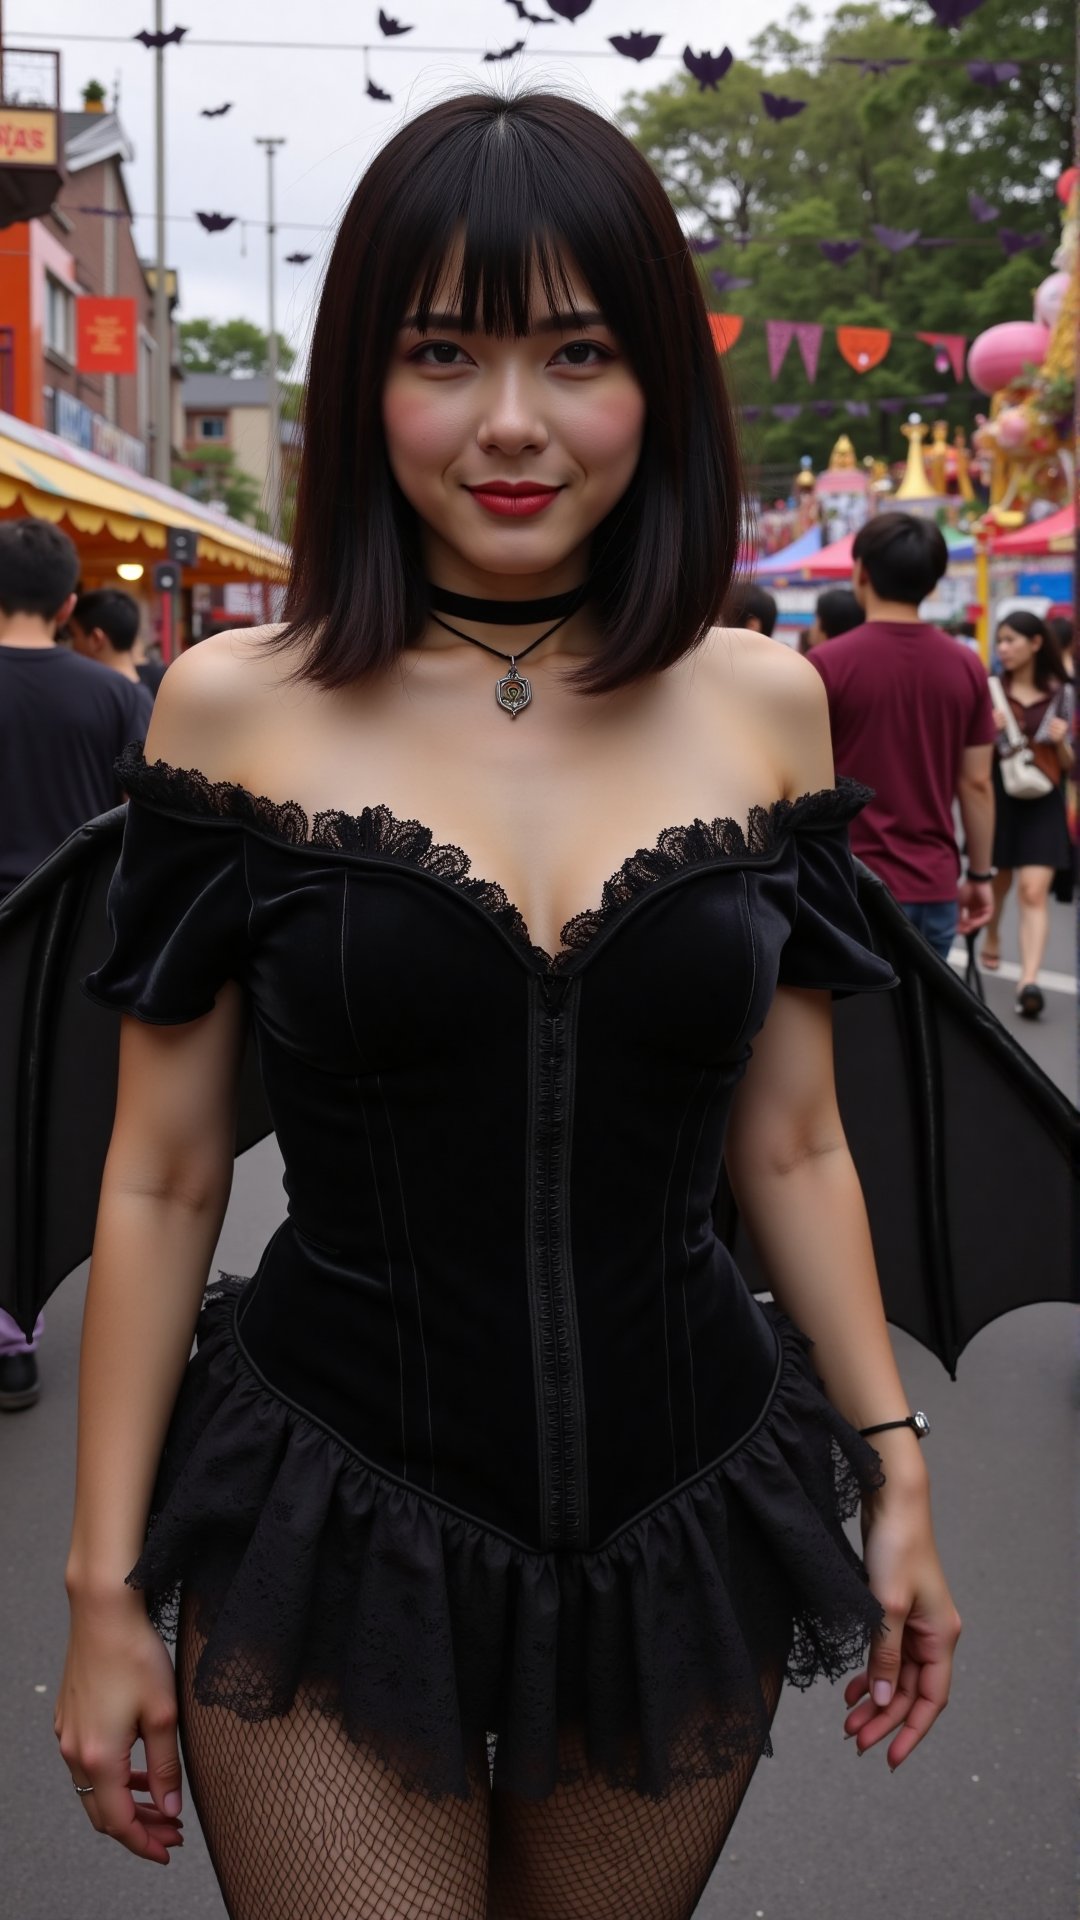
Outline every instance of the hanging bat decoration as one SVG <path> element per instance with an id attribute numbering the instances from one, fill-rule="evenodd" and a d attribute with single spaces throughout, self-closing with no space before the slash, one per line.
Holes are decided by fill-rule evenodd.
<path id="1" fill-rule="evenodd" d="M 834 265 L 844 266 L 861 251 L 861 241 L 839 241 L 833 242 L 823 241 L 819 243 L 821 254 Z"/>
<path id="2" fill-rule="evenodd" d="M 591 4 L 591 0 L 546 0 L 551 12 L 572 23 L 587 11 Z"/>
<path id="3" fill-rule="evenodd" d="M 513 6 L 519 20 L 534 24 L 555 24 L 554 18 L 550 15 L 542 16 L 529 12 L 523 0 L 509 0 L 509 4 Z"/>
<path id="4" fill-rule="evenodd" d="M 735 275 L 723 269 L 714 269 L 709 274 L 709 278 L 716 291 L 722 294 L 750 287 L 754 283 L 751 279 Z"/>
<path id="5" fill-rule="evenodd" d="M 1005 84 L 1019 78 L 1020 68 L 1017 63 L 1007 61 L 999 62 L 971 61 L 966 64 L 966 70 L 969 77 L 974 84 L 989 88 Z"/>
<path id="6" fill-rule="evenodd" d="M 836 410 L 836 403 L 828 400 L 815 400 L 810 403 L 812 411 L 819 417 L 824 419 L 832 415 Z"/>
<path id="7" fill-rule="evenodd" d="M 684 50 L 683 63 L 686 68 L 697 81 L 701 91 L 714 90 L 730 69 L 733 63 L 732 51 L 726 47 L 716 56 L 706 51 L 696 55 L 688 45 Z"/>
<path id="8" fill-rule="evenodd" d="M 946 29 L 959 28 L 965 18 L 977 10 L 984 4 L 984 0 L 927 0 L 938 26 Z"/>
<path id="9" fill-rule="evenodd" d="M 993 222 L 999 218 L 999 209 L 973 189 L 968 196 L 969 210 L 976 221 L 982 224 Z"/>
<path id="10" fill-rule="evenodd" d="M 872 232 L 881 245 L 893 254 L 897 254 L 915 245 L 921 237 L 921 230 L 898 230 L 875 222 L 871 227 Z"/>
<path id="11" fill-rule="evenodd" d="M 802 112 L 808 103 L 801 100 L 797 100 L 784 96 L 778 96 L 763 90 L 761 97 L 767 116 L 773 121 L 780 122 L 793 117 Z"/>
<path id="12" fill-rule="evenodd" d="M 783 421 L 792 422 L 799 418 L 802 412 L 802 405 L 797 403 L 777 403 L 770 408 L 771 415 Z"/>
<path id="13" fill-rule="evenodd" d="M 909 59 L 901 57 L 881 59 L 873 59 L 855 56 L 833 56 L 826 64 L 842 64 L 859 67 L 861 77 L 884 74 L 891 69 L 903 67 L 911 63 Z"/>
<path id="14" fill-rule="evenodd" d="M 696 254 L 707 254 L 717 249 L 723 242 L 720 236 L 691 237 L 688 241 L 688 245 L 691 251 Z"/>
<path id="15" fill-rule="evenodd" d="M 222 117 L 230 111 L 234 103 L 228 102 L 214 109 L 201 109 L 200 112 L 201 117 L 211 118 Z"/>
<path id="16" fill-rule="evenodd" d="M 132 37 L 141 43 L 148 49 L 161 49 L 171 43 L 179 45 L 188 30 L 186 27 L 175 27 L 167 32 L 154 32 L 144 29 Z"/>
<path id="17" fill-rule="evenodd" d="M 390 102 L 393 96 L 376 85 L 369 76 L 366 83 L 366 93 L 369 98 L 382 102 Z"/>
<path id="18" fill-rule="evenodd" d="M 195 216 L 206 231 L 212 233 L 225 230 L 233 224 L 237 216 L 226 216 L 217 212 L 201 212 L 197 211 Z"/>
<path id="19" fill-rule="evenodd" d="M 609 37 L 609 44 L 621 55 L 639 62 L 651 57 L 656 51 L 663 37 L 663 34 L 647 34 L 638 30 L 628 34 Z"/>
<path id="20" fill-rule="evenodd" d="M 312 254 L 301 252 L 294 252 L 284 257 L 287 264 L 301 265 L 307 263 L 312 258 Z"/>
<path id="21" fill-rule="evenodd" d="M 1046 236 L 1042 231 L 1025 234 L 1018 231 L 1002 227 L 997 235 L 1007 258 L 1021 252 L 1039 248 L 1044 244 Z"/>
<path id="22" fill-rule="evenodd" d="M 484 63 L 493 63 L 513 57 L 523 49 L 526 43 L 522 40 L 496 52 L 485 52 L 482 57 Z"/>
<path id="23" fill-rule="evenodd" d="M 413 30 L 413 25 L 404 25 L 395 19 L 387 15 L 381 8 L 378 14 L 378 25 L 384 36 L 391 37 L 405 34 Z"/>
<path id="24" fill-rule="evenodd" d="M 870 406 L 868 402 L 856 400 L 848 400 L 844 403 L 846 412 L 853 417 L 868 418 L 870 414 Z"/>

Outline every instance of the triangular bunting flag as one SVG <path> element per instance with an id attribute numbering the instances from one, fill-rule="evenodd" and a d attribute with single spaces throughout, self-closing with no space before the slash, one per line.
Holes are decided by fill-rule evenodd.
<path id="1" fill-rule="evenodd" d="M 959 383 L 964 377 L 966 343 L 966 336 L 926 332 L 919 332 L 917 338 L 922 342 L 936 349 L 946 356 L 955 378 Z"/>
<path id="2" fill-rule="evenodd" d="M 771 379 L 776 380 L 795 334 L 795 323 L 783 320 L 766 320 L 765 325 L 768 361 Z"/>
<path id="3" fill-rule="evenodd" d="M 795 323 L 794 331 L 807 379 L 812 384 L 816 379 L 823 329 L 819 323 Z"/>
<path id="4" fill-rule="evenodd" d="M 843 358 L 856 373 L 863 374 L 875 367 L 885 358 L 891 344 L 892 334 L 888 330 L 856 326 L 841 326 L 836 329 L 837 343 Z"/>
<path id="5" fill-rule="evenodd" d="M 743 316 L 731 314 L 709 313 L 709 322 L 717 352 L 722 354 L 729 350 L 738 340 L 742 331 L 744 320 Z"/>

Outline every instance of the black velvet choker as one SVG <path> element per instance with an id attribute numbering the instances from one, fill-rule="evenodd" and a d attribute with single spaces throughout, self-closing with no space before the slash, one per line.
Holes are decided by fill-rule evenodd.
<path id="1" fill-rule="evenodd" d="M 589 591 L 588 581 L 563 593 L 547 597 L 516 600 L 498 600 L 455 593 L 428 582 L 429 604 L 433 610 L 485 623 L 503 625 L 521 625 L 567 618 L 583 604 Z"/>

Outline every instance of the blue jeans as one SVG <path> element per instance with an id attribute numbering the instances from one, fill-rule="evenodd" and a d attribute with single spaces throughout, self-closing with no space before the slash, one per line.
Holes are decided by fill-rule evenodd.
<path id="1" fill-rule="evenodd" d="M 954 899 L 945 901 L 900 903 L 905 914 L 942 959 L 947 961 L 957 928 L 959 912 L 958 900 Z"/>

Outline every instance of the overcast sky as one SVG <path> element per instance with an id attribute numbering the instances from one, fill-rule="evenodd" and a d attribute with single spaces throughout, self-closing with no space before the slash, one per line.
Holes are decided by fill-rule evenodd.
<path id="1" fill-rule="evenodd" d="M 266 323 L 266 238 L 261 226 L 209 235 L 191 218 L 197 209 L 266 220 L 266 160 L 254 137 L 283 135 L 287 141 L 276 157 L 278 327 L 302 350 L 332 230 L 355 183 L 373 153 L 404 121 L 443 95 L 501 75 L 569 86 L 588 103 L 610 111 L 632 89 L 656 84 L 676 72 L 683 45 L 746 54 L 753 34 L 786 12 L 782 0 L 743 0 L 737 9 L 709 0 L 595 0 L 579 21 L 525 29 L 508 0 L 387 0 L 386 12 L 414 29 L 391 43 L 381 37 L 376 0 L 166 0 L 164 26 L 185 25 L 189 39 L 166 49 L 168 214 L 167 240 L 168 260 L 179 270 L 182 316 L 247 317 Z M 7 44 L 60 47 L 64 108 L 78 108 L 84 83 L 97 78 L 112 97 L 118 83 L 120 118 L 136 152 L 127 180 L 135 209 L 143 217 L 154 212 L 153 55 L 130 37 L 154 23 L 151 0 L 5 0 L 3 15 Z M 664 30 L 658 55 L 640 65 L 616 54 L 606 43 L 610 34 Z M 363 53 L 312 49 L 310 42 L 371 42 L 370 74 L 394 99 L 384 106 L 366 98 Z M 528 30 L 537 53 L 495 65 L 481 64 L 479 54 L 513 44 Z M 153 218 L 140 217 L 135 238 L 144 257 L 154 257 Z M 292 42 L 292 47 L 198 45 L 202 38 Z M 206 121 L 198 110 L 235 102 L 227 116 Z M 283 256 L 296 250 L 313 254 L 305 266 L 286 266 Z M 810 0 L 814 13 L 823 19 L 833 10 L 828 0 Z M 544 0 L 528 0 L 530 12 L 544 13 Z M 412 53 L 410 43 L 449 51 Z"/>

